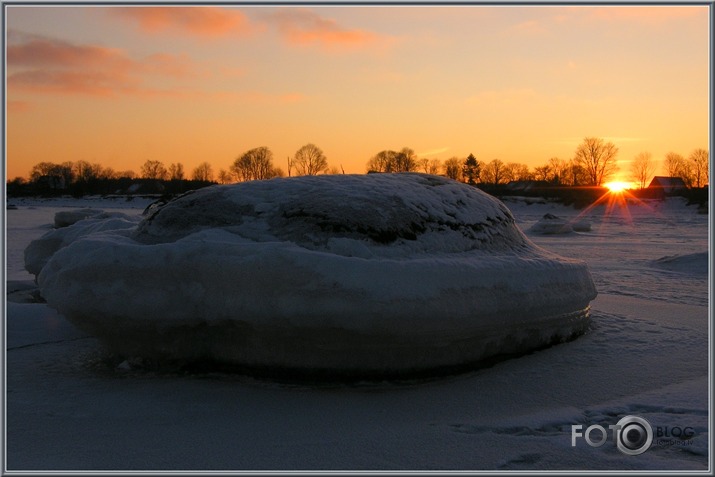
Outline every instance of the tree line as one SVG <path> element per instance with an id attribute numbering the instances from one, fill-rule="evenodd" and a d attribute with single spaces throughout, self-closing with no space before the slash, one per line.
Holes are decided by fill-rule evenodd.
<path id="1" fill-rule="evenodd" d="M 612 143 L 596 137 L 586 137 L 569 160 L 552 157 L 545 164 L 532 168 L 524 164 L 493 159 L 487 162 L 477 159 L 471 152 L 465 159 L 455 156 L 445 160 L 421 158 L 408 146 L 398 150 L 381 150 L 367 161 L 366 173 L 421 172 L 446 176 L 473 185 L 499 186 L 514 181 L 537 181 L 564 186 L 600 186 L 616 172 L 618 148 Z M 158 181 L 176 183 L 191 181 L 200 184 L 241 182 L 287 176 L 282 168 L 275 165 L 272 151 L 267 147 L 256 147 L 238 156 L 228 167 L 215 173 L 210 162 L 201 162 L 188 177 L 181 163 L 172 163 L 166 166 L 160 161 L 148 160 L 141 166 L 139 175 L 132 171 L 116 171 L 111 168 L 83 161 L 61 163 L 41 162 L 35 165 L 30 172 L 29 183 L 47 189 L 85 191 L 98 183 L 126 183 L 132 180 Z M 672 177 L 681 177 L 687 186 L 699 188 L 709 183 L 708 170 L 709 153 L 703 149 L 695 149 L 687 158 L 675 152 L 669 152 L 665 158 L 666 173 Z M 303 146 L 287 159 L 287 175 L 339 174 L 341 170 L 330 168 L 324 152 L 312 142 Z M 639 188 L 645 188 L 656 169 L 650 152 L 641 152 L 632 160 L 629 176 Z M 25 181 L 21 177 L 7 183 L 19 188 Z"/>
<path id="2" fill-rule="evenodd" d="M 367 172 L 419 172 L 444 175 L 453 179 L 471 184 L 482 184 L 492 186 L 498 186 L 514 181 L 537 181 L 566 186 L 601 186 L 618 170 L 617 161 L 618 148 L 612 143 L 596 137 L 586 137 L 574 152 L 574 156 L 568 160 L 552 157 L 544 164 L 531 169 L 525 164 L 494 159 L 488 162 L 479 160 L 471 153 L 465 158 L 454 157 L 441 161 L 436 159 L 418 158 L 412 149 L 405 147 L 398 151 L 386 150 L 379 152 L 368 161 L 366 166 Z M 686 158 L 672 151 L 666 155 L 665 162 L 668 176 L 681 178 L 688 187 L 702 187 L 709 183 L 708 170 L 709 155 L 707 150 L 697 148 Z M 647 187 L 655 172 L 655 163 L 650 152 L 641 152 L 634 158 L 628 176 L 641 190 Z"/>

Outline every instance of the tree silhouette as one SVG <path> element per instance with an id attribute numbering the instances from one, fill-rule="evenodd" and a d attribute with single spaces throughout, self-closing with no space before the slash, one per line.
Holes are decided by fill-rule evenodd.
<path id="1" fill-rule="evenodd" d="M 708 166 L 709 162 L 709 154 L 707 150 L 701 149 L 696 149 L 690 154 L 689 159 L 692 169 L 692 174 L 694 181 L 696 187 L 700 188 L 709 182 Z"/>
<path id="2" fill-rule="evenodd" d="M 486 164 L 482 173 L 483 179 L 484 181 L 493 185 L 498 185 L 504 182 L 505 165 L 500 159 L 494 159 Z"/>
<path id="3" fill-rule="evenodd" d="M 464 179 L 468 184 L 473 185 L 479 180 L 481 171 L 480 170 L 480 166 L 474 155 L 470 153 L 463 165 L 462 170 L 462 174 Z"/>
<path id="4" fill-rule="evenodd" d="M 403 147 L 395 156 L 395 172 L 410 172 L 417 171 L 418 165 L 417 161 L 417 157 L 413 149 L 407 147 Z"/>
<path id="5" fill-rule="evenodd" d="M 618 148 L 611 142 L 605 142 L 602 138 L 586 137 L 581 145 L 578 146 L 574 158 L 578 164 L 584 168 L 587 174 L 590 185 L 601 186 L 604 180 L 610 176 L 617 169 L 616 156 L 618 152 Z"/>
<path id="6" fill-rule="evenodd" d="M 213 180 L 213 170 L 211 165 L 207 162 L 202 162 L 194 169 L 192 175 L 192 179 L 197 181 L 212 182 Z"/>
<path id="7" fill-rule="evenodd" d="M 158 161 L 151 160 L 147 160 L 141 168 L 141 177 L 147 179 L 155 179 L 162 180 L 166 179 L 168 173 L 162 162 Z"/>
<path id="8" fill-rule="evenodd" d="M 272 163 L 273 153 L 266 147 L 260 147 L 249 150 L 235 160 L 231 167 L 231 171 L 239 181 L 261 180 L 273 177 L 279 174 L 278 170 L 273 167 Z"/>
<path id="9" fill-rule="evenodd" d="M 632 177 L 640 189 L 645 189 L 649 180 L 653 174 L 655 167 L 651 160 L 652 155 L 648 152 L 640 152 L 634 159 L 631 166 Z"/>
<path id="10" fill-rule="evenodd" d="M 448 177 L 454 180 L 460 180 L 462 175 L 462 161 L 457 157 L 452 157 L 444 161 L 444 174 Z"/>
<path id="11" fill-rule="evenodd" d="M 184 180 L 184 169 L 182 163 L 173 163 L 169 165 L 168 171 L 169 179 L 172 180 Z"/>
<path id="12" fill-rule="evenodd" d="M 552 175 L 552 169 L 548 164 L 543 166 L 539 166 L 534 168 L 534 176 L 535 180 L 540 181 L 548 181 Z"/>
<path id="13" fill-rule="evenodd" d="M 293 162 L 289 160 L 289 172 L 291 166 L 295 166 L 298 173 L 302 175 L 316 175 L 327 170 L 328 166 L 327 160 L 322 150 L 313 144 L 310 143 L 303 146 L 295 153 Z"/>

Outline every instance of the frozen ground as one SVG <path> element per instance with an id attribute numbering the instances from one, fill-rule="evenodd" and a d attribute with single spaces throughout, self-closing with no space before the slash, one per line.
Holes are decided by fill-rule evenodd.
<path id="1" fill-rule="evenodd" d="M 591 232 L 547 236 L 526 233 L 541 246 L 562 255 L 587 260 L 600 293 L 593 305 L 592 330 L 577 340 L 460 375 L 425 380 L 312 385 L 269 381 L 217 372 L 160 373 L 111 365 L 95 340 L 80 333 L 46 305 L 6 302 L 6 470 L 539 470 L 709 470 L 708 219 L 677 199 L 646 206 L 629 205 L 629 217 L 620 209 L 594 208 L 586 217 L 594 223 Z M 50 228 L 56 211 L 76 206 L 139 214 L 149 201 L 66 201 L 58 202 L 12 201 L 19 209 L 7 211 L 7 280 L 14 284 L 33 278 L 22 267 L 22 249 Z M 572 424 L 609 426 L 628 414 L 647 418 L 655 432 L 687 432 L 689 439 L 654 438 L 652 448 L 635 457 L 619 452 L 611 436 L 602 447 L 591 447 L 581 438 L 572 446 Z M 579 212 L 566 206 L 506 201 L 524 231 L 548 213 L 569 219 Z"/>

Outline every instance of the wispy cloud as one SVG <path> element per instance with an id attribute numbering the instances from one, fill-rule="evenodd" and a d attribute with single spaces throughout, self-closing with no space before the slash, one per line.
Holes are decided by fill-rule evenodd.
<path id="1" fill-rule="evenodd" d="M 436 155 L 442 153 L 443 153 L 449 150 L 449 147 L 439 147 L 441 148 L 431 149 L 426 151 L 418 152 L 417 155 L 420 156 L 427 156 Z"/>
<path id="2" fill-rule="evenodd" d="M 172 34 L 206 38 L 214 38 L 245 35 L 253 32 L 256 28 L 241 10 L 207 6 L 132 6 L 130 7 L 119 7 L 109 9 L 110 14 L 124 19 L 135 25 L 142 32 L 152 34 L 167 33 Z"/>
<path id="3" fill-rule="evenodd" d="M 17 113 L 29 111 L 31 110 L 31 106 L 29 102 L 25 101 L 17 100 L 7 100 L 7 111 L 11 113 Z"/>
<path id="4" fill-rule="evenodd" d="M 518 106 L 524 103 L 532 102 L 539 98 L 536 92 L 530 88 L 523 88 L 519 89 L 491 90 L 485 90 L 466 98 L 466 104 L 472 106 Z"/>
<path id="5" fill-rule="evenodd" d="M 275 25 L 282 37 L 291 46 L 317 46 L 323 49 L 332 51 L 350 49 L 356 49 L 380 45 L 385 46 L 390 43 L 390 38 L 367 30 L 345 28 L 333 19 L 325 18 L 310 10 L 306 9 L 285 8 L 271 14 L 266 17 L 270 23 Z"/>
<path id="6" fill-rule="evenodd" d="M 173 94 L 146 86 L 146 76 L 156 75 L 161 77 L 188 78 L 193 76 L 193 65 L 187 56 L 162 53 L 153 54 L 142 58 L 132 58 L 124 50 L 94 45 L 73 44 L 62 40 L 34 35 L 27 35 L 20 32 L 12 32 L 9 38 L 12 43 L 7 46 L 6 55 L 8 68 L 12 70 L 7 79 L 8 87 L 21 91 L 81 94 L 104 96 L 115 96 L 119 94 L 164 95 Z"/>
<path id="7" fill-rule="evenodd" d="M 507 36 L 513 36 L 528 37 L 548 35 L 550 32 L 548 28 L 541 22 L 537 20 L 528 20 L 511 26 L 506 29 L 504 33 Z"/>
<path id="8" fill-rule="evenodd" d="M 276 94 L 253 91 L 246 91 L 242 92 L 232 91 L 225 91 L 223 92 L 213 93 L 203 96 L 210 99 L 224 102 L 228 101 L 240 103 L 244 103 L 270 105 L 276 105 L 300 103 L 305 101 L 309 98 L 301 93 L 282 93 Z"/>
<path id="9" fill-rule="evenodd" d="M 608 6 L 594 7 L 588 10 L 590 19 L 613 22 L 637 22 L 657 26 L 675 20 L 694 17 L 700 15 L 703 9 L 708 7 L 704 5 L 699 7 L 691 6 L 675 6 L 671 5 L 655 6 L 627 6 Z"/>
<path id="10" fill-rule="evenodd" d="M 326 18 L 309 9 L 290 7 L 275 9 L 253 20 L 240 10 L 233 8 L 202 6 L 132 6 L 112 8 L 108 10 L 112 16 L 121 18 L 131 23 L 140 31 L 147 34 L 171 34 L 206 39 L 214 39 L 249 35 L 270 29 L 276 29 L 282 40 L 289 45 L 298 47 L 315 46 L 327 51 L 355 50 L 372 46 L 386 46 L 394 41 L 392 38 L 359 28 L 348 28 L 341 25 L 334 19 Z"/>

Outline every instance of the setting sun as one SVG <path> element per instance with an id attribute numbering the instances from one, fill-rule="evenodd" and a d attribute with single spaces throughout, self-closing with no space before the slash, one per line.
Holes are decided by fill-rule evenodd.
<path id="1" fill-rule="evenodd" d="M 309 142 L 322 149 L 332 170 L 365 174 L 367 161 L 381 151 L 409 147 L 427 163 L 474 155 L 479 161 L 540 167 L 552 158 L 569 161 L 585 136 L 600 137 L 618 147 L 617 163 L 623 171 L 637 154 L 648 151 L 661 176 L 665 155 L 672 151 L 684 155 L 709 143 L 709 6 L 597 6 L 338 6 L 100 6 L 10 5 L 6 10 L 7 178 L 29 177 L 35 164 L 86 161 L 117 173 L 139 172 L 148 160 L 181 165 L 187 176 L 206 161 L 216 177 L 248 149 L 269 147 L 279 168 L 288 173 L 286 159 Z M 499 49 L 477 47 L 498 44 Z"/>
<path id="2" fill-rule="evenodd" d="M 624 191 L 628 189 L 632 188 L 632 184 L 628 182 L 615 181 L 604 184 L 605 187 L 609 189 L 609 192 L 615 193 Z"/>

